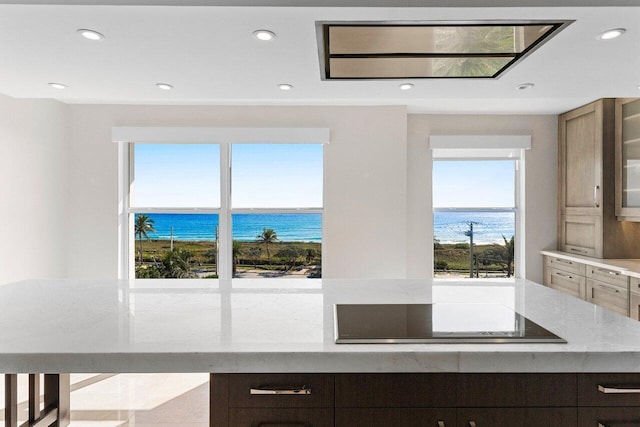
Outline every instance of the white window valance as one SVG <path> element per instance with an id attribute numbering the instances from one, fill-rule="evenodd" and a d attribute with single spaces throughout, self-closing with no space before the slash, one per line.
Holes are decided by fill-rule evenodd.
<path id="1" fill-rule="evenodd" d="M 521 157 L 523 150 L 527 150 L 531 149 L 531 135 L 431 135 L 429 138 L 429 144 L 434 159 L 480 158 L 490 159 L 491 158 L 510 158 L 517 159 Z"/>
<path id="2" fill-rule="evenodd" d="M 330 142 L 330 128 L 256 128 L 200 127 L 112 127 L 112 141 L 118 143 L 214 143 L 218 144 L 225 143 L 229 144 L 246 143 L 281 143 L 326 144 Z"/>

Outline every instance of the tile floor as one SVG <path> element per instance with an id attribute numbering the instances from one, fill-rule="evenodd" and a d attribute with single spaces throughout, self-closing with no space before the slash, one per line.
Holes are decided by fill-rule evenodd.
<path id="1" fill-rule="evenodd" d="M 171 426 L 200 427 L 208 427 L 208 374 L 108 374 L 96 375 L 74 374 L 71 377 L 71 427 L 167 427 Z M 27 407 L 28 377 L 20 374 L 19 381 L 20 423 L 27 419 Z M 4 376 L 0 375 L 0 426 L 4 426 Z"/>

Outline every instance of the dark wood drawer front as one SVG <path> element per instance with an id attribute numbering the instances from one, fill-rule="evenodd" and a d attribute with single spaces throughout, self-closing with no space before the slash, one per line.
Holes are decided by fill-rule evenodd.
<path id="1" fill-rule="evenodd" d="M 578 427 L 635 427 L 640 426 L 640 407 L 598 407 L 594 408 L 578 408 Z"/>
<path id="2" fill-rule="evenodd" d="M 456 385 L 455 374 L 336 374 L 336 407 L 398 407 L 402 408 L 413 407 L 455 407 Z"/>
<path id="3" fill-rule="evenodd" d="M 640 374 L 616 374 L 607 373 L 603 374 L 578 374 L 578 406 L 590 407 L 591 406 L 640 406 Z"/>
<path id="4" fill-rule="evenodd" d="M 400 409 L 390 408 L 341 408 L 336 410 L 336 427 L 419 427 L 454 427 L 456 424 L 456 410 L 444 408 L 433 409 L 411 408 L 404 408 Z"/>
<path id="5" fill-rule="evenodd" d="M 577 386 L 575 374 L 460 374 L 458 378 L 458 406 L 463 407 L 557 407 L 576 406 L 576 392 Z"/>
<path id="6" fill-rule="evenodd" d="M 234 374 L 229 376 L 229 407 L 258 408 L 285 408 L 308 407 L 334 407 L 334 376 L 321 374 Z M 310 390 L 309 395 L 302 392 L 295 392 L 304 388 Z M 277 394 L 269 394 L 273 390 Z"/>
<path id="7" fill-rule="evenodd" d="M 230 412 L 229 427 L 334 427 L 334 416 L 333 409 L 329 408 L 308 408 L 266 409 L 244 408 L 232 408 Z"/>
<path id="8" fill-rule="evenodd" d="M 577 427 L 577 412 L 575 408 L 459 408 L 457 415 L 457 426 L 462 427 L 517 427 Z M 584 427 L 581 423 L 579 426 Z"/>

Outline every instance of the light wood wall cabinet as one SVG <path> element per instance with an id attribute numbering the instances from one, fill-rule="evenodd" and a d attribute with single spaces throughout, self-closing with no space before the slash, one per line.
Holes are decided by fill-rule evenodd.
<path id="1" fill-rule="evenodd" d="M 615 210 L 615 103 L 613 99 L 602 99 L 559 116 L 558 187 L 558 238 L 559 250 L 571 253 L 599 258 L 640 258 L 640 223 L 624 223 L 617 220 Z"/>
<path id="2" fill-rule="evenodd" d="M 619 220 L 634 221 L 640 221 L 640 98 L 625 98 L 623 99 L 616 99 L 615 104 L 616 126 L 615 130 L 616 178 L 616 215 Z"/>

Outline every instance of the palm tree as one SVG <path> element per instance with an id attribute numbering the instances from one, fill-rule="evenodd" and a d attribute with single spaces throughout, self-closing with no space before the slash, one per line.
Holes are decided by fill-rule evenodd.
<path id="1" fill-rule="evenodd" d="M 514 235 L 508 241 L 504 235 L 502 235 L 504 242 L 504 249 L 505 257 L 507 264 L 507 277 L 511 277 L 514 259 L 515 253 Z"/>
<path id="2" fill-rule="evenodd" d="M 161 262 L 160 270 L 163 278 L 185 278 L 194 277 L 194 273 L 191 273 L 189 263 L 192 257 L 192 253 L 184 249 L 177 248 L 165 252 Z"/>
<path id="3" fill-rule="evenodd" d="M 317 255 L 317 253 L 315 249 L 313 248 L 307 248 L 306 251 L 306 260 L 308 265 L 310 265 Z"/>
<path id="4" fill-rule="evenodd" d="M 237 271 L 237 267 L 239 260 L 239 258 L 243 251 L 242 250 L 242 243 L 236 240 L 232 240 L 232 276 L 235 277 Z"/>
<path id="5" fill-rule="evenodd" d="M 155 233 L 156 231 L 154 227 L 154 220 L 148 216 L 144 214 L 140 214 L 136 216 L 134 232 L 136 237 L 138 237 L 139 241 L 139 261 L 141 265 L 143 261 L 142 240 L 143 237 L 149 240 L 150 238 L 148 233 Z"/>
<path id="6" fill-rule="evenodd" d="M 271 257 L 269 248 L 269 244 L 272 244 L 278 241 L 277 233 L 272 229 L 270 228 L 264 228 L 261 234 L 256 236 L 258 243 L 264 243 L 266 250 L 269 263 L 271 263 Z"/>

